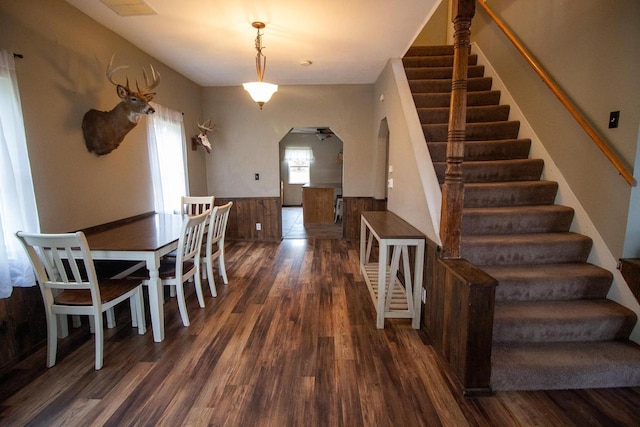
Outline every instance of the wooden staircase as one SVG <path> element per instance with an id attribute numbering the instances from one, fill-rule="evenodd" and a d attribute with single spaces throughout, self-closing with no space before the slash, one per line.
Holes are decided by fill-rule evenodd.
<path id="1" fill-rule="evenodd" d="M 531 140 L 519 138 L 519 122 L 509 120 L 509 105 L 499 105 L 500 92 L 492 90 L 492 79 L 484 76 L 484 67 L 477 65 L 477 55 L 469 55 L 466 138 L 463 177 L 465 187 L 460 256 L 497 280 L 493 325 L 490 388 L 494 390 L 525 390 L 640 386 L 640 347 L 627 339 L 636 322 L 635 313 L 606 298 L 612 279 L 612 273 L 586 262 L 593 244 L 590 238 L 570 231 L 574 213 L 572 208 L 554 204 L 558 187 L 557 183 L 542 179 L 544 161 L 529 158 Z M 453 55 L 453 46 L 412 47 L 403 59 L 406 72 L 432 160 L 440 183 L 444 182 Z"/>

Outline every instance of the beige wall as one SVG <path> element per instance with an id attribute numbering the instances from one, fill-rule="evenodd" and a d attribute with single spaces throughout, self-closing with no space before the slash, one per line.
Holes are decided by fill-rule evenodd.
<path id="1" fill-rule="evenodd" d="M 205 87 L 203 99 L 205 117 L 211 117 L 216 126 L 216 131 L 212 138 L 213 151 L 207 158 L 208 190 L 217 197 L 280 197 L 280 174 L 279 141 L 294 127 L 330 127 L 344 143 L 344 171 L 343 192 L 345 196 L 372 196 L 372 117 L 373 85 L 309 85 L 304 86 L 280 86 L 279 90 L 261 111 L 241 87 Z M 254 173 L 260 173 L 260 181 L 254 181 Z"/>
<path id="2" fill-rule="evenodd" d="M 445 0 L 440 2 L 436 9 L 433 10 L 433 13 L 429 20 L 413 42 L 413 46 L 428 46 L 443 45 L 447 44 L 447 31 L 449 24 L 448 15 L 449 0 Z"/>
<path id="3" fill-rule="evenodd" d="M 542 0 L 534 2 L 523 0 L 493 0 L 490 5 L 495 12 L 517 35 L 547 71 L 583 113 L 630 169 L 634 167 L 640 120 L 640 81 L 637 77 L 637 70 L 640 65 L 640 26 L 640 3 L 634 0 L 603 2 L 598 0 L 570 1 Z M 558 166 L 615 256 L 622 256 L 625 239 L 638 238 L 627 234 L 627 220 L 640 222 L 640 213 L 630 208 L 630 188 L 599 150 L 514 49 L 482 10 L 478 8 L 472 27 L 472 37 L 496 69 L 542 142 Z M 620 128 L 608 130 L 609 111 L 620 111 Z"/>
<path id="4" fill-rule="evenodd" d="M 34 185 L 42 231 L 49 232 L 70 231 L 115 220 L 153 210 L 146 143 L 146 118 L 128 135 L 118 149 L 107 155 L 98 157 L 87 151 L 81 131 L 82 116 L 90 109 L 109 110 L 119 102 L 115 89 L 105 78 L 105 67 L 112 53 L 117 53 L 116 62 L 130 65 L 129 77 L 140 76 L 141 68 L 151 63 L 163 75 L 154 102 L 183 112 L 188 136 L 192 131 L 189 125 L 197 121 L 201 113 L 201 88 L 157 61 L 61 0 L 4 1 L 0 2 L 0 47 L 24 55 L 16 64 Z M 206 192 L 204 151 L 187 151 L 192 194 Z"/>

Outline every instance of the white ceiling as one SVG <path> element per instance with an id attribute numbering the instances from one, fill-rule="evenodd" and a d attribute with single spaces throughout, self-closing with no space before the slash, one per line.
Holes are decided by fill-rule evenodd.
<path id="1" fill-rule="evenodd" d="M 257 31 L 250 25 L 254 21 L 266 22 L 262 40 L 267 61 L 264 81 L 283 85 L 306 84 L 369 84 L 376 80 L 389 58 L 402 56 L 422 29 L 431 10 L 439 0 L 158 0 L 144 0 L 158 14 L 126 17 L 118 15 L 99 0 L 66 0 L 71 4 L 98 22 L 117 33 L 150 55 L 202 86 L 235 86 L 243 82 L 256 80 L 254 42 Z M 299 65 L 304 60 L 313 61 L 311 66 Z"/>

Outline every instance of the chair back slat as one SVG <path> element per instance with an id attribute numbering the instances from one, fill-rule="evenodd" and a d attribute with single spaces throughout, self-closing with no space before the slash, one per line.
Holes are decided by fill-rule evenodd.
<path id="1" fill-rule="evenodd" d="M 197 215 L 201 214 L 207 210 L 213 209 L 215 197 L 213 196 L 182 196 L 181 199 L 182 213 L 189 215 Z"/>
<path id="2" fill-rule="evenodd" d="M 206 210 L 202 213 L 197 215 L 185 215 L 183 222 L 182 229 L 178 244 L 176 263 L 176 278 L 182 274 L 182 268 L 185 262 L 194 260 L 194 264 L 199 261 L 204 231 L 207 221 L 211 212 L 210 210 Z"/>
<path id="3" fill-rule="evenodd" d="M 207 238 L 207 245 L 208 247 L 224 239 L 230 209 L 234 202 L 228 202 L 227 204 L 214 207 L 213 212 L 212 210 L 209 226 L 209 230 Z"/>

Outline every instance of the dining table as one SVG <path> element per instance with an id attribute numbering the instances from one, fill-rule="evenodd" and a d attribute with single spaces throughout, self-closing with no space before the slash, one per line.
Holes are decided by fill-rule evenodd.
<path id="1" fill-rule="evenodd" d="M 98 260 L 140 261 L 145 263 L 148 270 L 150 279 L 148 284 L 149 304 L 154 342 L 160 342 L 164 340 L 164 312 L 163 305 L 164 299 L 162 285 L 159 275 L 160 259 L 177 248 L 184 216 L 180 214 L 165 214 L 151 212 L 127 219 L 82 230 L 85 234 L 93 259 Z M 117 276 L 124 276 L 131 273 L 128 269 Z"/>

